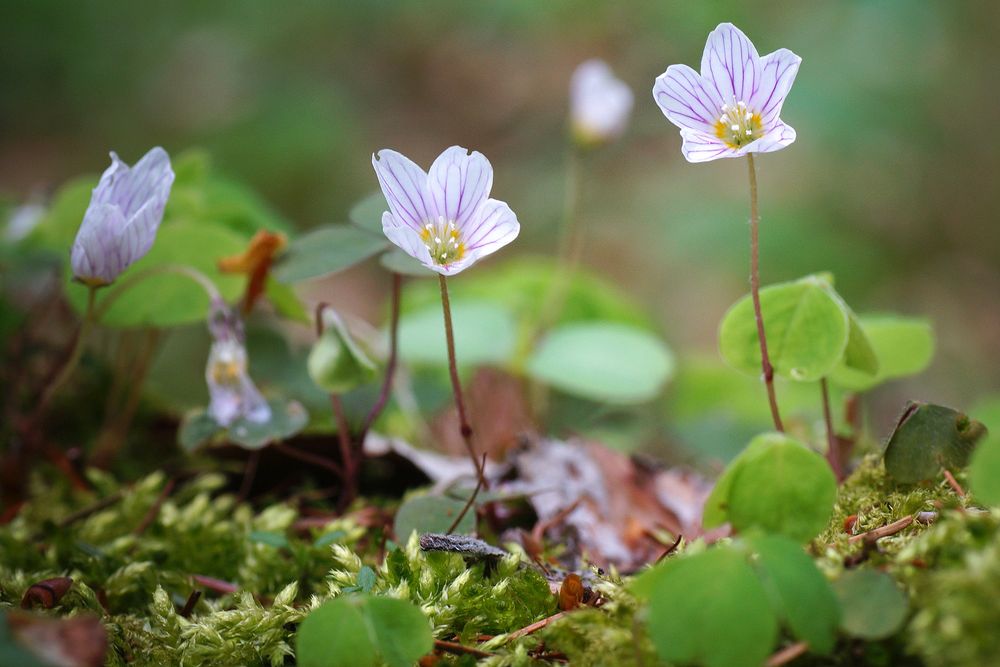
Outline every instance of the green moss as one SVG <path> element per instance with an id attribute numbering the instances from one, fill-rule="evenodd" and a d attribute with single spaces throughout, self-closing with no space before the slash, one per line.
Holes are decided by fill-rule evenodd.
<path id="1" fill-rule="evenodd" d="M 916 611 L 905 633 L 909 647 L 929 665 L 936 667 L 972 667 L 995 664 L 1000 652 L 1000 606 L 997 601 L 1000 590 L 1000 511 L 988 512 L 949 512 L 918 538 L 900 550 L 897 560 L 900 573 L 909 587 Z"/>

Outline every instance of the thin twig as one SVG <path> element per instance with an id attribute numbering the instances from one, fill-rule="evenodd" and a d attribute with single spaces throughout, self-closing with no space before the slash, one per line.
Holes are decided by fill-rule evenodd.
<path id="1" fill-rule="evenodd" d="M 467 450 L 477 471 L 481 483 L 484 488 L 489 489 L 489 484 L 485 477 L 484 467 L 479 465 L 479 458 L 476 454 L 472 439 L 473 431 L 468 420 L 457 368 L 451 310 L 446 278 L 439 273 L 439 281 L 444 319 L 447 349 L 449 360 L 449 369 L 456 407 L 460 423 L 460 431 Z"/>
<path id="2" fill-rule="evenodd" d="M 448 529 L 445 534 L 449 534 L 453 533 L 473 504 L 477 497 L 482 487 L 483 476 L 479 476 L 477 483 L 472 493 L 462 509 Z M 483 454 L 482 461 L 482 465 L 485 466 L 485 454 Z"/>
<path id="3" fill-rule="evenodd" d="M 765 663 L 765 667 L 780 667 L 805 654 L 810 648 L 807 642 L 802 641 L 790 645 L 774 653 Z"/>
<path id="4" fill-rule="evenodd" d="M 531 536 L 540 546 L 545 532 L 550 528 L 555 526 L 563 521 L 578 508 L 584 498 L 580 497 L 568 506 L 560 510 L 546 521 L 538 521 L 532 530 Z"/>
<path id="5" fill-rule="evenodd" d="M 189 596 L 179 614 L 182 618 L 189 618 L 193 612 L 195 606 L 202 596 L 202 591 L 199 589 L 194 589 Z"/>
<path id="6" fill-rule="evenodd" d="M 762 373 L 766 385 L 772 418 L 777 431 L 784 432 L 784 427 L 779 413 L 774 384 L 774 371 L 769 358 L 760 298 L 759 251 L 759 221 L 757 180 L 753 154 L 747 153 L 751 201 L 751 217 L 750 221 L 751 237 L 751 292 L 761 354 Z"/>
<path id="7" fill-rule="evenodd" d="M 568 612 L 562 611 L 553 615 L 524 627 L 507 635 L 507 641 L 513 641 L 538 631 L 542 629 L 565 616 Z"/>
<path id="8" fill-rule="evenodd" d="M 397 362 L 399 318 L 400 314 L 402 277 L 399 273 L 393 273 L 389 338 L 389 351 L 383 383 L 378 399 L 367 416 L 357 437 L 362 448 L 367 434 L 386 406 L 392 388 Z"/>
<path id="9" fill-rule="evenodd" d="M 672 545 L 671 545 L 657 558 L 656 563 L 659 563 L 671 554 L 677 549 L 681 542 L 683 538 L 683 534 L 678 534 L 676 539 Z"/>
<path id="10" fill-rule="evenodd" d="M 341 468 L 336 462 L 321 456 L 305 451 L 300 450 L 284 443 L 276 442 L 271 445 L 272 448 L 291 457 L 316 466 L 325 468 L 342 478 L 343 472 Z"/>
<path id="11" fill-rule="evenodd" d="M 221 594 L 233 594 L 239 590 L 239 586 L 227 581 L 203 575 L 192 575 L 192 580 L 197 584 L 205 588 Z"/>
<path id="12" fill-rule="evenodd" d="M 57 523 L 58 528 L 62 529 L 67 527 L 75 522 L 88 517 L 119 502 L 123 498 L 126 489 L 122 488 L 103 498 L 91 505 L 81 509 L 66 516 Z"/>
<path id="13" fill-rule="evenodd" d="M 849 543 L 855 543 L 864 540 L 870 540 L 872 541 L 898 533 L 910 525 L 914 520 L 914 516 L 906 516 L 894 522 L 872 530 L 852 536 L 848 538 Z"/>
<path id="14" fill-rule="evenodd" d="M 141 521 L 133 531 L 133 535 L 141 535 L 156 519 L 163 504 L 172 492 L 176 484 L 176 479 L 171 478 L 167 482 L 162 490 Z"/>
<path id="15" fill-rule="evenodd" d="M 249 496 L 251 490 L 255 479 L 260 456 L 260 450 L 255 450 L 251 452 L 247 461 L 238 497 L 238 502 L 245 502 Z"/>
<path id="16" fill-rule="evenodd" d="M 954 476 L 948 469 L 943 469 L 943 475 L 945 479 L 954 492 L 961 498 L 965 498 L 966 493 Z"/>
<path id="17" fill-rule="evenodd" d="M 448 653 L 455 655 L 470 655 L 477 658 L 485 658 L 493 656 L 495 654 L 473 647 L 471 647 L 455 642 L 436 639 L 434 641 L 435 650 Z"/>

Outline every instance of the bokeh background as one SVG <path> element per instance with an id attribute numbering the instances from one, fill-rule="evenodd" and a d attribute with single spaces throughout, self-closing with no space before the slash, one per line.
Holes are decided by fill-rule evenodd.
<path id="1" fill-rule="evenodd" d="M 207 150 L 220 170 L 247 183 L 299 229 L 344 220 L 351 204 L 377 187 L 369 155 L 380 147 L 394 147 L 426 165 L 445 147 L 456 143 L 483 151 L 496 167 L 494 194 L 509 202 L 523 224 L 522 239 L 506 253 L 551 253 L 563 207 L 568 80 L 577 63 L 602 56 L 635 91 L 636 105 L 631 127 L 620 142 L 589 155 L 584 165 L 579 215 L 586 234 L 585 263 L 635 296 L 653 314 L 678 356 L 715 352 L 717 323 L 727 307 L 747 290 L 747 187 L 744 161 L 688 165 L 679 153 L 680 137 L 651 100 L 652 80 L 674 62 L 698 65 L 706 35 L 719 21 L 733 21 L 751 37 L 762 54 L 786 46 L 804 59 L 782 117 L 799 132 L 794 146 L 760 159 L 763 277 L 765 284 L 827 269 L 836 275 L 838 289 L 859 312 L 889 310 L 931 317 L 938 335 L 938 355 L 926 374 L 878 390 L 874 419 L 884 428 L 908 397 L 966 406 L 1000 386 L 1000 257 L 997 73 L 1000 69 L 1000 4 L 993 2 L 846 1 L 842 2 L 512 1 L 210 2 L 153 3 L 34 0 L 0 6 L 0 194 L 10 202 L 41 201 L 70 176 L 104 169 L 110 147 L 131 162 L 156 143 L 173 152 L 196 146 Z M 376 272 L 359 271 L 342 290 L 368 295 L 384 282 Z M 377 319 L 380 303 L 367 297 L 353 300 L 358 314 Z"/>

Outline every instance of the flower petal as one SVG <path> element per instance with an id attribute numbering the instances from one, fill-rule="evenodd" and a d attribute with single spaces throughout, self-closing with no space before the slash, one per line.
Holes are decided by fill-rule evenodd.
<path id="1" fill-rule="evenodd" d="M 375 170 L 383 193 L 396 220 L 415 229 L 420 229 L 425 221 L 435 217 L 435 210 L 428 190 L 426 173 L 417 165 L 401 154 L 392 150 L 384 149 L 372 155 L 372 163 Z"/>
<path id="2" fill-rule="evenodd" d="M 743 101 L 749 104 L 751 95 L 758 89 L 761 76 L 760 58 L 754 46 L 744 33 L 730 23 L 722 23 L 709 34 L 703 54 L 701 69 L 701 76 L 712 84 L 723 101 L 730 104 Z"/>
<path id="3" fill-rule="evenodd" d="M 118 206 L 127 221 L 149 202 L 154 202 L 159 209 L 161 216 L 174 180 L 174 175 L 167 152 L 162 147 L 154 147 L 131 168 L 119 159 L 116 153 L 111 152 L 112 164 L 104 173 L 92 196 L 91 205 L 108 203 Z"/>
<path id="4" fill-rule="evenodd" d="M 493 199 L 488 199 L 477 213 L 476 219 L 470 224 L 470 228 L 463 236 L 463 241 L 468 252 L 474 253 L 477 259 L 492 253 L 514 240 L 519 234 L 520 225 L 515 214 L 505 202 Z"/>
<path id="5" fill-rule="evenodd" d="M 714 87 L 688 65 L 672 65 L 656 79 L 653 89 L 654 99 L 668 120 L 679 127 L 702 132 L 712 132 L 714 124 L 721 113 L 722 101 Z"/>
<path id="6" fill-rule="evenodd" d="M 474 151 L 470 154 L 468 150 L 459 146 L 452 146 L 443 152 L 432 165 L 428 173 L 428 188 L 438 216 L 442 216 L 449 221 L 454 221 L 459 229 L 465 225 L 488 196 L 492 186 L 493 172 L 491 164 L 483 154 Z"/>
<path id="7" fill-rule="evenodd" d="M 761 114 L 763 126 L 770 131 L 772 125 L 779 117 L 783 103 L 794 81 L 801 62 L 801 58 L 788 49 L 780 49 L 765 56 L 761 61 L 762 70 L 759 84 L 748 104 L 756 111 Z"/>
<path id="8" fill-rule="evenodd" d="M 408 224 L 399 222 L 392 213 L 387 211 L 383 214 L 382 223 L 384 233 L 389 240 L 409 255 L 431 269 L 436 266 L 431 257 L 430 252 L 417 231 Z"/>
<path id="9" fill-rule="evenodd" d="M 127 267 L 128 263 L 122 250 L 119 238 L 120 231 L 125 223 L 119 208 L 113 204 L 105 203 L 97 206 L 91 205 L 87 210 L 71 251 L 71 265 L 75 278 L 89 284 L 110 284 Z"/>
<path id="10" fill-rule="evenodd" d="M 793 143 L 796 139 L 796 131 L 790 126 L 778 120 L 776 125 L 766 133 L 764 137 L 742 148 L 744 153 L 749 152 L 764 153 L 777 151 Z"/>
<path id="11" fill-rule="evenodd" d="M 737 157 L 739 154 L 724 142 L 713 134 L 708 134 L 687 129 L 682 129 L 681 134 L 683 141 L 681 150 L 685 158 L 690 162 L 695 163 L 711 161 L 720 158 Z"/>

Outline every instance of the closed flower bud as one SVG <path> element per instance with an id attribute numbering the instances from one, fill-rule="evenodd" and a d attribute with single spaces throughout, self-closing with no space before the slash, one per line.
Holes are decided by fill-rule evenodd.
<path id="1" fill-rule="evenodd" d="M 152 148 L 133 168 L 122 162 L 115 153 L 111 153 L 112 164 L 104 173 L 94 191 L 71 251 L 71 265 L 75 279 L 93 287 L 110 284 L 129 266 L 146 254 L 153 244 L 174 179 L 168 154 L 163 148 Z"/>

